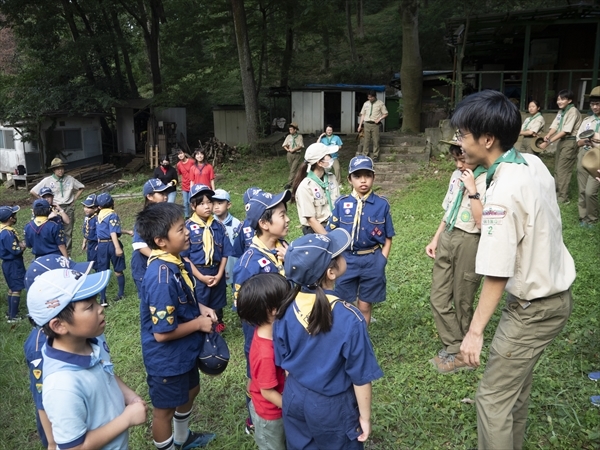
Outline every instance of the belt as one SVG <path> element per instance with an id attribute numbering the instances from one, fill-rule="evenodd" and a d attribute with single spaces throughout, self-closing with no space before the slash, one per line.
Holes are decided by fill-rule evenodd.
<path id="1" fill-rule="evenodd" d="M 365 121 L 365 123 L 371 124 L 375 124 L 377 122 L 373 121 Z"/>
<path id="2" fill-rule="evenodd" d="M 200 268 L 211 268 L 218 267 L 219 265 L 219 263 L 215 263 L 217 264 L 204 265 L 200 264 L 195 264 L 195 267 Z"/>
<path id="3" fill-rule="evenodd" d="M 112 239 L 98 239 L 97 243 L 98 242 L 112 242 Z"/>
<path id="4" fill-rule="evenodd" d="M 574 136 L 567 136 L 560 139 L 561 140 L 576 140 L 576 137 Z"/>
<path id="5" fill-rule="evenodd" d="M 369 249 L 355 250 L 351 251 L 352 254 L 357 255 L 362 255 L 371 254 L 375 252 L 382 247 L 379 246 L 381 245 L 377 245 Z"/>

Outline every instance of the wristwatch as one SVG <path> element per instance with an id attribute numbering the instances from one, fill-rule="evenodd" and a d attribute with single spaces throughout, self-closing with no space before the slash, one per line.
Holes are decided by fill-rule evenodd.
<path id="1" fill-rule="evenodd" d="M 480 193 L 477 192 L 475 195 L 468 195 L 468 198 L 471 199 L 480 199 Z"/>

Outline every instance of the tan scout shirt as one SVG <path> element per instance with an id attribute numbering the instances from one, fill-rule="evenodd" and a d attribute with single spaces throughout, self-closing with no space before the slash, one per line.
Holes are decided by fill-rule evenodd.
<path id="1" fill-rule="evenodd" d="M 582 120 L 580 112 L 578 111 L 576 107 L 572 107 L 566 113 L 562 124 L 562 128 L 559 128 L 561 118 L 564 113 L 562 110 L 558 112 L 549 129 L 554 129 L 558 132 L 564 131 L 568 134 L 571 134 L 578 129 L 580 125 Z"/>
<path id="2" fill-rule="evenodd" d="M 54 176 L 50 176 L 43 179 L 36 185 L 31 190 L 38 195 L 40 191 L 43 187 L 49 187 L 52 191 L 54 195 L 54 202 L 59 205 L 71 204 L 74 200 L 75 195 L 77 191 L 85 187 L 83 184 L 73 177 L 69 175 L 64 175 L 62 178 L 62 191 L 61 188 L 61 183 Z"/>
<path id="3" fill-rule="evenodd" d="M 481 237 L 476 258 L 476 272 L 482 275 L 509 278 L 505 290 L 519 299 L 530 300 L 538 299 L 566 291 L 572 284 L 576 275 L 574 262 L 563 242 L 560 211 L 556 199 L 554 179 L 542 161 L 536 155 L 522 154 L 528 164 L 503 163 L 498 166 L 491 184 L 486 193 L 482 219 Z"/>
<path id="4" fill-rule="evenodd" d="M 533 118 L 533 116 L 528 116 L 523 122 L 521 130 L 524 131 L 532 131 L 536 133 L 540 132 L 544 129 L 545 123 L 545 118 L 540 114 Z"/>
<path id="5" fill-rule="evenodd" d="M 303 137 L 300 133 L 296 133 L 295 135 L 288 134 L 288 136 L 286 137 L 282 146 L 283 147 L 289 146 L 293 153 L 295 153 L 301 150 L 304 146 L 303 141 Z"/>
<path id="6" fill-rule="evenodd" d="M 388 111 L 385 105 L 381 100 L 377 100 L 373 103 L 367 100 L 363 105 L 360 115 L 364 116 L 363 117 L 363 123 L 369 121 L 375 121 L 379 119 L 383 116 L 388 114 Z"/>
<path id="7" fill-rule="evenodd" d="M 593 115 L 591 116 L 587 116 L 582 122 L 577 132 L 577 137 L 583 132 L 591 129 L 595 131 L 595 138 L 598 139 L 598 133 L 600 130 L 600 119 Z"/>
<path id="8" fill-rule="evenodd" d="M 330 217 L 331 213 L 326 195 L 323 189 L 315 182 L 307 177 L 299 185 L 295 195 L 298 213 L 301 225 L 309 226 L 307 218 L 314 217 L 319 222 L 325 222 Z M 334 174 L 330 173 L 326 176 L 328 177 L 331 200 L 333 205 L 339 196 L 339 189 Z"/>
<path id="9" fill-rule="evenodd" d="M 454 227 L 462 230 L 468 233 L 475 234 L 479 234 L 480 230 L 477 226 L 471 210 L 471 201 L 468 197 L 468 194 L 465 190 Z M 454 201 L 459 190 L 460 182 L 460 178 L 462 174 L 460 170 L 455 170 L 451 177 L 449 188 L 442 204 L 443 209 L 447 212 L 444 216 L 444 221 L 448 223 L 448 216 L 451 211 Z M 483 200 L 486 189 L 486 173 L 481 173 L 475 181 L 477 191 Z"/>

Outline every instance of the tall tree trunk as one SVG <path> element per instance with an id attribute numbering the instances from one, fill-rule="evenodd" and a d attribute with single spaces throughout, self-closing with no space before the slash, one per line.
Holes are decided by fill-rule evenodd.
<path id="1" fill-rule="evenodd" d="M 294 32 L 293 28 L 294 18 L 294 4 L 293 0 L 286 0 L 286 15 L 285 24 L 286 28 L 285 35 L 286 43 L 282 59 L 280 82 L 280 86 L 288 86 L 289 82 L 289 73 L 291 69 L 291 65 L 294 45 Z"/>
<path id="2" fill-rule="evenodd" d="M 243 0 L 231 0 L 232 11 L 240 66 L 240 70 L 244 97 L 247 125 L 247 130 L 248 142 L 252 149 L 256 148 L 259 136 L 259 114 L 257 93 L 255 83 L 253 67 L 247 29 L 246 16 Z"/>
<path id="3" fill-rule="evenodd" d="M 330 35 L 329 30 L 326 25 L 323 29 L 323 51 L 322 72 L 328 72 L 330 65 Z"/>
<path id="4" fill-rule="evenodd" d="M 347 24 L 348 40 L 350 48 L 353 63 L 357 61 L 356 48 L 355 48 L 353 32 L 352 26 L 351 9 L 351 0 L 346 0 L 345 5 Z"/>
<path id="5" fill-rule="evenodd" d="M 115 9 L 111 9 L 111 18 L 113 26 L 114 31 L 115 31 L 123 59 L 126 74 L 129 85 L 130 91 L 133 98 L 139 98 L 139 94 L 136 82 L 133 74 L 132 65 L 129 56 L 129 52 L 127 47 L 127 43 L 124 37 L 120 24 L 117 13 Z"/>
<path id="6" fill-rule="evenodd" d="M 401 72 L 400 70 L 403 105 L 403 115 L 402 132 L 420 132 L 420 119 L 422 96 L 422 61 L 419 48 L 418 29 L 418 0 L 402 0 L 400 5 L 402 21 L 402 55 Z"/>
<path id="7" fill-rule="evenodd" d="M 65 14 L 65 18 L 67 22 L 70 29 L 73 42 L 77 42 L 80 38 L 80 34 L 75 22 L 68 0 L 62 0 L 62 4 Z M 85 71 L 87 80 L 91 85 L 95 84 L 95 79 L 94 74 L 92 68 L 84 54 L 80 54 L 79 56 Z"/>
<path id="8" fill-rule="evenodd" d="M 363 9 L 363 0 L 357 0 L 357 33 L 360 38 L 364 38 Z"/>

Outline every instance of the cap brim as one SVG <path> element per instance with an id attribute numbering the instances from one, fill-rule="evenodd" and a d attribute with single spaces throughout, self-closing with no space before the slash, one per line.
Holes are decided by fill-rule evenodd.
<path id="1" fill-rule="evenodd" d="M 439 144 L 440 143 L 449 145 L 458 146 L 460 147 L 460 143 L 456 142 L 458 141 L 439 140 Z"/>
<path id="2" fill-rule="evenodd" d="M 281 203 L 286 203 L 290 201 L 292 196 L 291 191 L 287 190 L 284 191 L 278 194 L 274 195 L 273 200 L 269 206 L 268 205 L 267 209 L 270 209 L 276 206 Z"/>
<path id="3" fill-rule="evenodd" d="M 92 274 L 88 274 L 84 282 L 73 297 L 72 301 L 83 300 L 91 297 L 97 294 L 106 287 L 110 279 L 111 274 L 111 270 L 107 270 L 99 272 Z"/>
<path id="4" fill-rule="evenodd" d="M 337 228 L 327 233 L 327 237 L 331 238 L 332 244 L 332 249 L 331 247 L 332 254 L 332 258 L 339 256 L 343 251 L 347 249 L 351 242 L 351 236 L 345 229 Z"/>
<path id="5" fill-rule="evenodd" d="M 214 195 L 214 191 L 210 189 L 204 189 L 197 192 L 189 198 L 193 198 L 196 197 L 201 194 L 204 194 L 209 196 L 212 198 Z"/>

